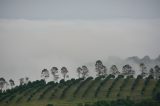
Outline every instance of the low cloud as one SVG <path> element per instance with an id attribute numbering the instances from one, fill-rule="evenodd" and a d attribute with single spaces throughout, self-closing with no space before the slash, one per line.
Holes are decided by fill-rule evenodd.
<path id="1" fill-rule="evenodd" d="M 123 58 L 135 55 L 142 57 L 145 55 L 148 55 L 154 58 L 158 56 L 160 52 L 159 43 L 160 38 L 159 34 L 160 26 L 160 20 L 158 19 L 143 20 L 143 19 L 110 19 L 106 20 L 89 20 L 91 21 L 83 20 L 71 20 L 73 21 L 65 20 L 0 20 L 0 59 L 0 73 L 1 77 L 11 78 L 17 79 L 21 77 L 29 76 L 33 80 L 40 79 L 40 72 L 44 67 L 49 69 L 53 66 L 61 67 L 62 66 L 67 66 L 71 72 L 71 76 L 76 76 L 75 73 L 76 67 L 95 61 L 98 59 L 106 60 L 108 56 L 117 56 Z"/>

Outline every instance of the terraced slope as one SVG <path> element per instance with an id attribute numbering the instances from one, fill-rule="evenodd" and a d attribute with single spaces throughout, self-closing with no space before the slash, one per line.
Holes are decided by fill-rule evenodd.
<path id="1" fill-rule="evenodd" d="M 102 98 L 106 98 L 106 95 L 108 90 L 112 84 L 114 80 L 112 79 L 111 79 L 106 82 L 105 83 L 101 88 L 97 96 L 97 98 L 104 99 Z"/>
<path id="2" fill-rule="evenodd" d="M 49 103 L 57 104 L 55 105 L 57 106 L 78 106 L 74 104 L 85 102 L 89 103 L 98 100 L 115 100 L 121 98 L 129 98 L 136 101 L 139 101 L 143 99 L 148 99 L 152 98 L 153 91 L 155 91 L 160 90 L 160 86 L 158 85 L 157 84 L 157 80 L 153 79 L 145 80 L 147 79 L 143 79 L 140 77 L 136 78 L 130 78 L 126 79 L 120 76 L 116 78 L 113 77 L 101 78 L 92 79 L 94 78 L 90 77 L 84 80 L 85 79 L 76 79 L 78 80 L 73 79 L 65 82 L 63 80 L 60 84 L 51 82 L 50 84 L 38 83 L 36 83 L 31 86 L 28 85 L 20 88 L 14 92 L 13 93 L 14 90 L 9 91 L 6 93 L 0 94 L 0 106 L 44 106 Z"/>
<path id="3" fill-rule="evenodd" d="M 156 81 L 153 79 L 151 79 L 146 87 L 146 88 L 143 95 L 145 99 L 151 98 L 152 92 L 156 84 Z"/>
<path id="4" fill-rule="evenodd" d="M 119 79 L 113 87 L 109 96 L 109 98 L 115 100 L 113 99 L 117 99 L 117 95 L 119 92 L 121 84 L 122 86 L 123 80 L 124 79 Z"/>
<path id="5" fill-rule="evenodd" d="M 84 92 L 84 98 L 94 98 L 95 96 L 95 92 L 97 88 L 101 81 L 101 78 L 100 80 L 96 80 L 92 81 L 92 82 L 88 87 L 86 90 L 86 92 Z"/>
<path id="6" fill-rule="evenodd" d="M 76 90 L 81 83 L 83 81 L 80 82 L 75 84 L 70 87 L 71 88 L 67 90 L 65 96 L 64 94 L 64 98 L 68 99 L 69 100 L 75 99 L 74 98 L 74 96 L 73 95 Z"/>
<path id="7" fill-rule="evenodd" d="M 50 85 L 46 86 L 40 87 L 42 88 L 38 90 L 40 91 L 36 92 L 36 93 L 32 98 L 31 100 L 34 101 L 34 100 L 38 100 L 42 94 L 44 92 L 50 87 L 52 86 Z"/>
<path id="8" fill-rule="evenodd" d="M 81 88 L 81 90 L 80 88 L 75 97 L 78 98 L 83 98 L 83 96 L 86 90 L 93 81 L 94 80 L 90 80 L 86 82 Z"/>
<path id="9" fill-rule="evenodd" d="M 127 79 L 127 81 L 124 79 L 123 85 L 124 84 L 120 91 L 119 90 L 119 95 L 117 95 L 119 99 L 121 98 L 122 99 L 126 99 L 126 98 L 131 96 L 131 88 L 133 83 L 135 79 Z"/>
<path id="10" fill-rule="evenodd" d="M 131 92 L 131 96 L 133 100 L 141 100 L 142 98 L 141 91 L 144 85 L 144 80 L 142 79 L 140 79 L 138 83 L 137 84 L 137 85 L 133 91 Z"/>

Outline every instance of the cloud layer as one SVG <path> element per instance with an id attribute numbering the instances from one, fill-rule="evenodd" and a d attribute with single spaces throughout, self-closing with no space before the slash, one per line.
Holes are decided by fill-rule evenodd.
<path id="1" fill-rule="evenodd" d="M 5 77 L 9 78 L 12 77 L 17 79 L 21 77 L 28 76 L 33 80 L 40 78 L 40 72 L 44 67 L 49 69 L 53 66 L 58 66 L 59 68 L 62 66 L 67 66 L 71 72 L 71 76 L 76 76 L 75 71 L 76 67 L 95 61 L 98 59 L 106 60 L 108 56 L 118 56 L 124 58 L 135 55 L 142 57 L 145 55 L 149 55 L 153 58 L 157 57 L 160 53 L 159 42 L 160 38 L 159 34 L 160 24 L 160 19 L 152 19 L 148 20 L 142 19 L 110 19 L 106 20 L 45 20 L 0 20 L 0 51 L 0 73 L 1 77 Z"/>

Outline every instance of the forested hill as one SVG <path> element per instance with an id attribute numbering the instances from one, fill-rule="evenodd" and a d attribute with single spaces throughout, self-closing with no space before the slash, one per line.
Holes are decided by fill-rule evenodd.
<path id="1" fill-rule="evenodd" d="M 18 86 L 12 89 L 0 94 L 0 106 L 45 106 L 48 104 L 54 104 L 54 106 L 80 106 L 81 103 L 89 103 L 87 104 L 93 103 L 97 101 L 104 100 L 108 101 L 122 99 L 127 99 L 135 101 L 149 100 L 156 96 L 157 92 L 159 92 L 160 88 L 160 80 L 158 80 L 154 79 L 151 75 L 145 78 L 144 78 L 140 75 L 138 75 L 136 79 L 131 76 L 127 76 L 125 79 L 123 75 L 119 75 L 116 77 L 113 75 L 108 75 L 107 77 L 103 76 L 96 77 L 94 80 L 93 77 L 74 79 L 69 80 L 65 81 L 63 79 L 58 83 L 54 83 L 53 81 L 46 84 L 44 80 L 38 80 L 33 82 L 29 82 L 28 84 Z"/>

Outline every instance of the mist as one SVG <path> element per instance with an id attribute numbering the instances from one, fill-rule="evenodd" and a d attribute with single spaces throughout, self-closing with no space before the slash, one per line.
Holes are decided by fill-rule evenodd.
<path id="1" fill-rule="evenodd" d="M 89 21 L 83 20 L 27 20 L 23 19 L 19 20 L 6 20 L 2 19 L 4 20 L 0 20 L 0 50 L 1 48 L 0 57 L 0 73 L 1 77 L 5 77 L 7 79 L 11 78 L 16 79 L 28 76 L 32 80 L 40 79 L 40 73 L 43 68 L 51 69 L 51 67 L 56 66 L 60 69 L 62 66 L 66 66 L 70 72 L 70 77 L 77 77 L 76 73 L 76 69 L 78 66 L 87 65 L 90 69 L 90 74 L 94 76 L 94 64 L 90 64 L 95 62 L 100 59 L 104 61 L 108 59 L 109 56 L 115 56 L 124 59 L 131 56 L 138 56 L 142 58 L 143 56 L 148 55 L 152 58 L 156 58 L 160 53 L 159 42 L 160 37 L 159 34 L 160 24 L 160 20 L 156 19 L 144 20 L 146 19 L 122 19 L 98 20 L 91 20 Z"/>

